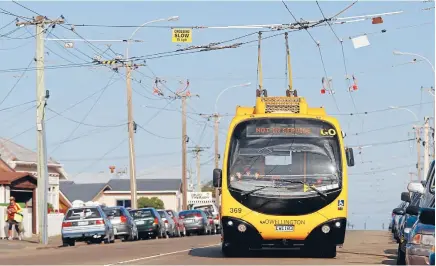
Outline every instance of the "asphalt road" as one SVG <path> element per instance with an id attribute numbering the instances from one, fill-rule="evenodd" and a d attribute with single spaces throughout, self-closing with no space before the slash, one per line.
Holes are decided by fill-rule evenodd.
<path id="1" fill-rule="evenodd" d="M 325 264 L 337 265 L 342 264 L 376 264 L 395 265 L 396 244 L 392 242 L 389 232 L 373 231 L 348 231 L 344 246 L 338 249 L 338 256 L 334 259 L 324 259 L 302 258 L 292 252 L 258 252 L 243 258 L 224 258 L 220 251 L 220 235 L 206 236 L 194 236 L 182 238 L 149 240 L 130 242 L 117 242 L 113 244 L 88 245 L 84 244 L 73 247 L 61 247 L 48 249 L 30 250 L 18 253 L 0 254 L 0 265 L 52 265 L 56 264 L 95 265 L 142 265 L 146 264 L 153 265 L 213 265 L 230 264 L 251 265 L 310 264 L 314 265 Z"/>

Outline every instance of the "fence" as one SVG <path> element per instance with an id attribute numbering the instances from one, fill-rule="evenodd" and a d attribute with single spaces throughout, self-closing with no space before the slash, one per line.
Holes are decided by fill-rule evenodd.
<path id="1" fill-rule="evenodd" d="M 48 237 L 56 236 L 61 234 L 61 227 L 64 215 L 65 214 L 61 214 L 56 213 L 52 214 L 48 214 Z M 23 222 L 22 227 L 24 230 L 24 238 L 28 238 L 32 237 L 32 210 L 29 208 L 23 208 Z M 2 228 L 5 230 L 0 230 L 0 238 L 4 238 L 8 236 L 8 224 L 6 221 L 6 207 L 0 207 L 0 228 Z M 16 232 L 17 231 L 13 230 L 13 237 L 17 236 Z"/>

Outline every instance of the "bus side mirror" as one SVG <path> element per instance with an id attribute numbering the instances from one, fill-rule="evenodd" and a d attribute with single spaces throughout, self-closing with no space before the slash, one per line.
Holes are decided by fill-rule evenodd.
<path id="1" fill-rule="evenodd" d="M 222 186 L 222 170 L 217 168 L 213 170 L 213 186 L 217 188 Z"/>
<path id="2" fill-rule="evenodd" d="M 354 159 L 354 155 L 353 150 L 352 148 L 346 148 L 346 154 L 347 164 L 350 168 L 351 167 L 355 165 Z"/>

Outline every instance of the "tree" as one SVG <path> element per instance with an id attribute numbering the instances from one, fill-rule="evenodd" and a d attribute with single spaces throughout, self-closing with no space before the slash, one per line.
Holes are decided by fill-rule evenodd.
<path id="1" fill-rule="evenodd" d="M 164 202 L 160 199 L 157 197 L 150 197 L 152 198 L 144 197 L 140 197 L 137 202 L 138 208 L 144 208 L 151 207 L 157 209 L 164 209 Z"/>

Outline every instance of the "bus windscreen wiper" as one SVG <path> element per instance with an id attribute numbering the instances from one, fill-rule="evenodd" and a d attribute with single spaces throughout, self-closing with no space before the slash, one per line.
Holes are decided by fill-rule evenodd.
<path id="1" fill-rule="evenodd" d="M 320 195 L 325 198 L 327 198 L 327 195 L 323 192 L 312 186 L 306 182 L 298 180 L 279 180 L 279 182 L 292 183 L 297 183 L 305 185 L 309 188 L 316 192 Z"/>
<path id="2" fill-rule="evenodd" d="M 247 196 L 253 193 L 269 187 L 271 186 L 261 186 L 263 187 L 259 187 L 250 191 L 245 192 L 241 193 L 241 196 Z"/>

